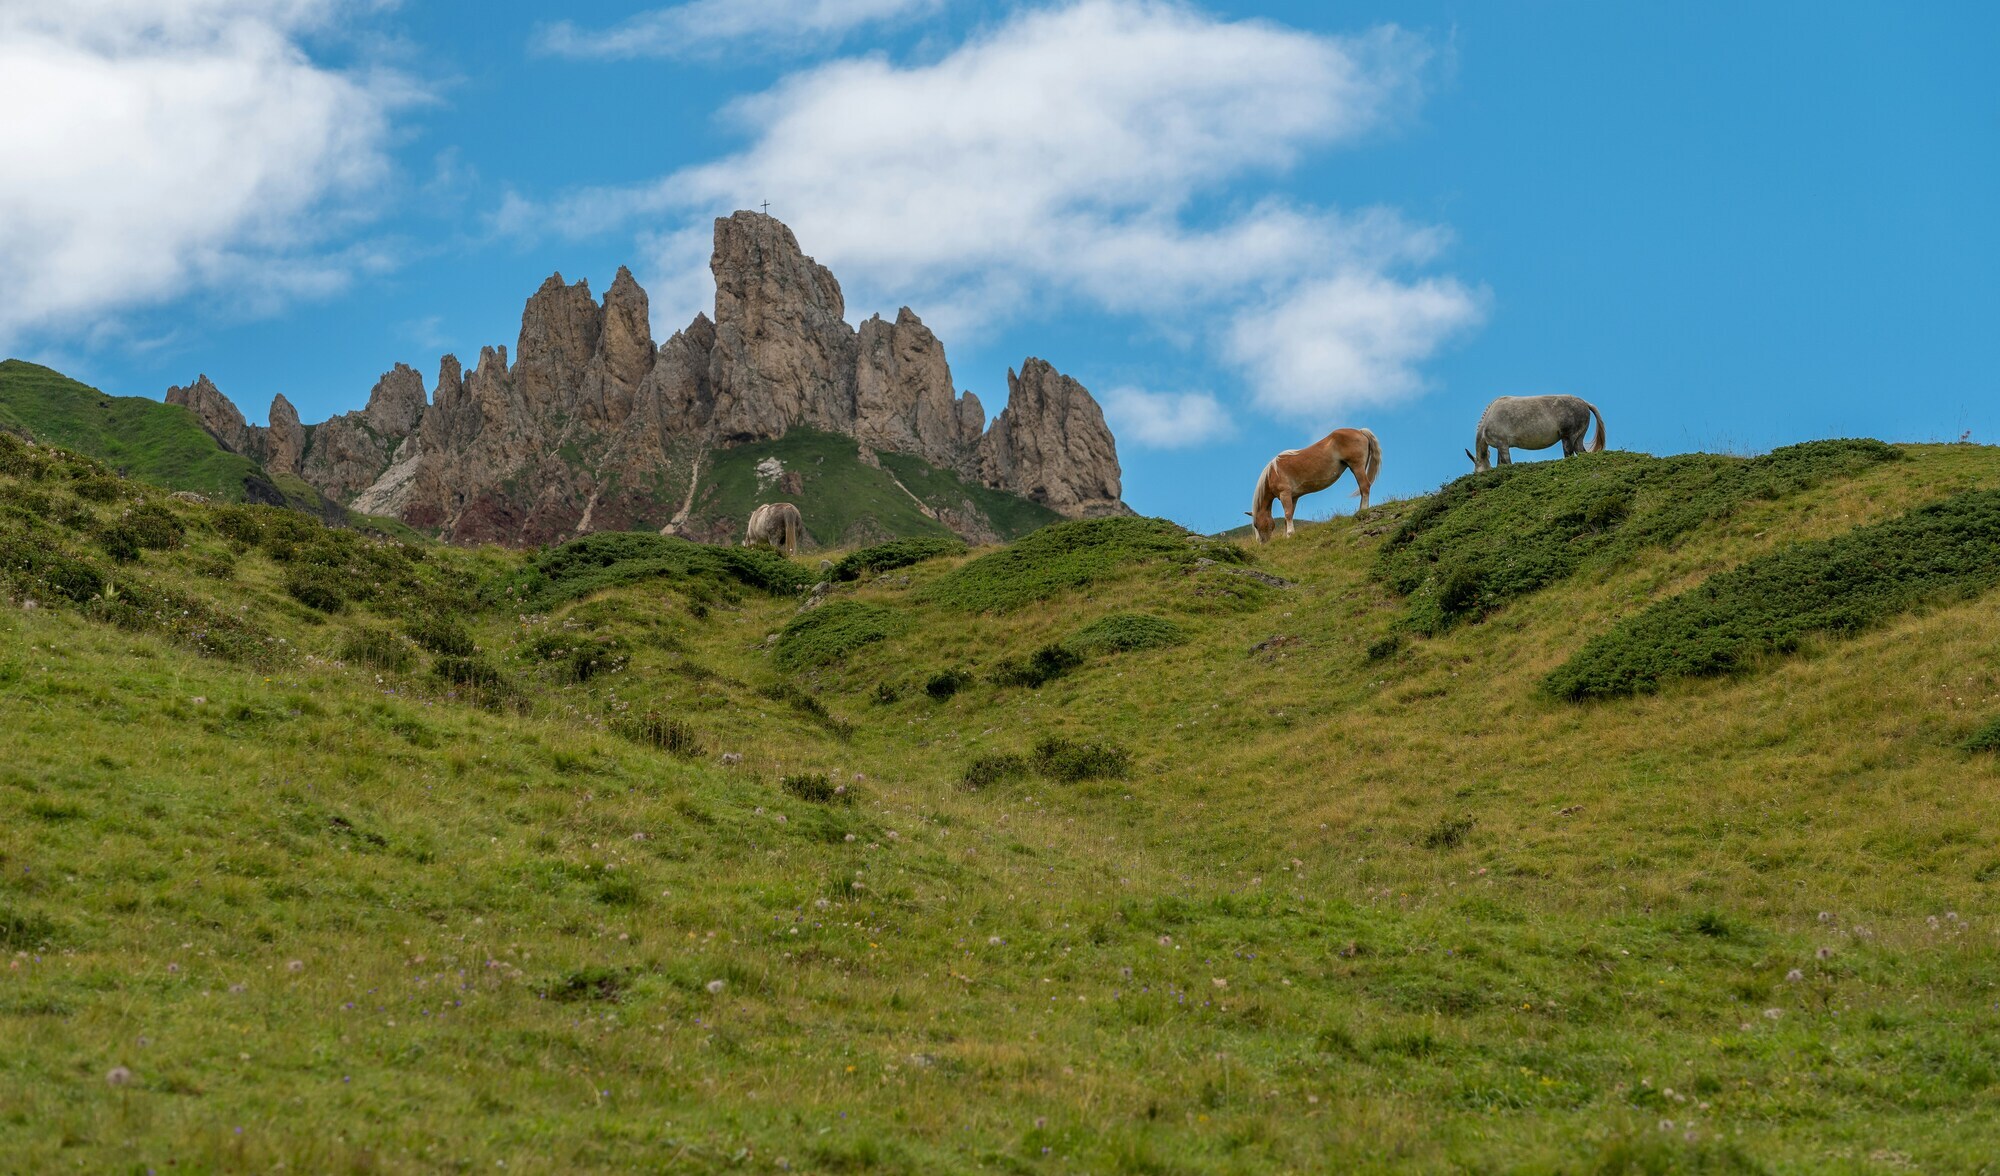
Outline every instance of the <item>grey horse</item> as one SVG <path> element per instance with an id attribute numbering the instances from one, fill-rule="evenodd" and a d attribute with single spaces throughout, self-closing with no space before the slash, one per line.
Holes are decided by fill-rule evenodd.
<path id="1" fill-rule="evenodd" d="M 768 545 L 776 548 L 788 557 L 795 555 L 802 526 L 801 514 L 795 505 L 783 501 L 758 506 L 750 517 L 742 546 Z"/>
<path id="2" fill-rule="evenodd" d="M 1544 449 L 1561 442 L 1565 458 L 1579 452 L 1599 452 L 1605 447 L 1605 422 L 1596 407 L 1578 397 L 1566 395 L 1543 395 L 1526 397 L 1501 396 L 1490 403 L 1482 415 L 1475 437 L 1475 450 L 1465 451 L 1477 473 L 1490 470 L 1488 447 L 1498 450 L 1498 464 L 1511 465 L 1510 448 Z M 1586 451 L 1585 439 L 1593 416 L 1598 424 L 1595 438 Z"/>

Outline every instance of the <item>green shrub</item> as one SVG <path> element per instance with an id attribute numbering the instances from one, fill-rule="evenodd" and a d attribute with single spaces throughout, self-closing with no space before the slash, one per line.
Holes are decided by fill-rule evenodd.
<path id="1" fill-rule="evenodd" d="M 832 580 L 845 582 L 858 579 L 864 574 L 878 574 L 884 571 L 910 566 L 933 558 L 962 554 L 968 550 L 965 543 L 955 538 L 943 537 L 916 537 L 891 541 L 863 548 L 849 554 L 836 563 L 831 572 Z"/>
<path id="2" fill-rule="evenodd" d="M 317 565 L 301 564 L 290 569 L 284 580 L 285 591 L 300 602 L 314 609 L 328 613 L 338 612 L 346 603 L 347 580 L 336 570 Z"/>
<path id="3" fill-rule="evenodd" d="M 524 659 L 541 662 L 554 668 L 557 677 L 564 682 L 585 682 L 600 674 L 622 670 L 628 663 L 627 645 L 622 638 L 607 635 L 560 631 L 537 635 L 519 654 Z"/>
<path id="4" fill-rule="evenodd" d="M 1365 657 L 1368 662 L 1373 663 L 1388 660 L 1394 657 L 1401 651 L 1403 640 L 1401 634 L 1392 633 L 1372 643 L 1366 648 Z"/>
<path id="5" fill-rule="evenodd" d="M 488 602 L 538 611 L 612 587 L 657 578 L 725 580 L 775 595 L 789 595 L 812 586 L 814 575 L 771 549 L 707 546 L 649 532 L 599 532 L 536 552 L 516 573 L 495 583 L 486 592 Z"/>
<path id="6" fill-rule="evenodd" d="M 1054 737 L 1039 740 L 1034 751 L 1032 763 L 1035 773 L 1053 781 L 1071 783 L 1100 778 L 1123 778 L 1129 773 L 1132 757 L 1127 749 L 1112 743 L 1083 742 Z"/>
<path id="7" fill-rule="evenodd" d="M 872 692 L 872 699 L 878 705 L 891 705 L 900 700 L 902 692 L 901 687 L 891 682 L 885 681 L 877 683 Z"/>
<path id="8" fill-rule="evenodd" d="M 117 562 L 126 563 L 137 561 L 141 555 L 141 545 L 137 533 L 131 528 L 120 523 L 107 526 L 100 530 L 97 536 L 98 544 L 108 557 Z"/>
<path id="9" fill-rule="evenodd" d="M 127 495 L 127 487 L 121 479 L 109 475 L 94 474 L 80 478 L 73 483 L 72 488 L 79 497 L 98 503 L 111 503 Z"/>
<path id="10" fill-rule="evenodd" d="M 788 682 L 775 682 L 758 687 L 756 693 L 761 697 L 784 704 L 819 723 L 839 738 L 846 739 L 852 735 L 853 729 L 851 724 L 833 715 L 816 697 Z"/>
<path id="11" fill-rule="evenodd" d="M 1082 656 L 1061 644 L 1048 644 L 1025 659 L 1009 659 L 998 664 L 991 678 L 996 684 L 1004 687 L 1013 686 L 1037 688 L 1072 671 L 1083 663 Z"/>
<path id="12" fill-rule="evenodd" d="M 1119 517 L 1065 521 L 1038 529 L 1004 549 L 980 557 L 956 569 L 922 590 L 922 599 L 969 612 L 1002 612 L 1109 578 L 1134 565 L 1162 561 L 1186 565 L 1202 558 L 1207 546 L 1176 525 L 1163 519 Z"/>
<path id="13" fill-rule="evenodd" d="M 1086 626 L 1065 642 L 1070 649 L 1085 653 L 1101 650 L 1124 652 L 1182 644 L 1188 640 L 1187 630 L 1169 619 L 1141 614 L 1120 613 L 1108 615 Z"/>
<path id="14" fill-rule="evenodd" d="M 1735 674 L 1759 656 L 1793 652 L 1809 634 L 1849 636 L 1896 615 L 1933 602 L 1969 598 L 2000 584 L 2000 490 L 1971 491 L 1831 539 L 1789 546 L 1714 576 L 1694 589 L 1657 603 L 1592 640 L 1544 680 L 1544 689 L 1556 697 L 1573 700 L 1651 692 L 1669 678 Z"/>
<path id="15" fill-rule="evenodd" d="M 1029 773 L 1030 765 L 1024 757 L 1010 754 L 990 754 L 975 758 L 966 768 L 959 785 L 966 792 L 976 791 L 997 784 L 1025 777 Z"/>
<path id="16" fill-rule="evenodd" d="M 942 702 L 952 697 L 973 680 L 970 675 L 958 669 L 948 669 L 934 674 L 926 681 L 925 692 L 932 700 Z"/>
<path id="17" fill-rule="evenodd" d="M 680 758 L 695 758 L 702 754 L 701 745 L 693 729 L 683 721 L 650 710 L 645 712 L 623 716 L 612 724 L 615 730 L 629 740 Z"/>
<path id="18" fill-rule="evenodd" d="M 1585 566 L 1612 566 L 1645 548 L 1664 544 L 1711 520 L 1724 517 L 1745 501 L 1780 497 L 1902 457 L 1899 450 L 1874 440 L 1834 440 L 1786 447 L 1752 460 L 1698 453 L 1663 459 L 1618 452 L 1578 455 L 1568 459 L 1506 466 L 1460 478 L 1418 505 L 1379 551 L 1374 574 L 1392 591 L 1410 598 L 1403 623 L 1417 632 L 1435 634 L 1462 622 L 1475 621 L 1501 605 L 1566 578 Z"/>
<path id="19" fill-rule="evenodd" d="M 486 662 L 475 657 L 446 656 L 437 658 L 432 667 L 433 675 L 455 687 L 491 690 L 504 687 L 504 679 L 498 669 Z"/>
<path id="20" fill-rule="evenodd" d="M 186 528 L 181 519 L 165 506 L 156 502 L 145 502 L 133 508 L 124 521 L 134 532 L 140 545 L 149 550 L 171 550 L 179 548 L 184 541 Z"/>
<path id="21" fill-rule="evenodd" d="M 2000 751 L 2000 718 L 1996 718 L 1981 728 L 1960 745 L 1966 750 L 1976 752 Z"/>
<path id="22" fill-rule="evenodd" d="M 406 634 L 421 647 L 437 655 L 462 658 L 472 656 L 476 649 L 474 641 L 465 627 L 454 619 L 436 614 L 425 614 L 406 622 L 404 629 Z"/>
<path id="23" fill-rule="evenodd" d="M 886 639 L 904 630 L 908 624 L 899 612 L 883 605 L 849 600 L 832 600 L 794 617 L 781 632 L 775 650 L 774 660 L 779 667 L 789 671 L 832 663 L 864 645 Z"/>
<path id="24" fill-rule="evenodd" d="M 782 791 L 801 800 L 817 804 L 853 804 L 853 795 L 847 788 L 833 783 L 828 775 L 821 773 L 787 774 L 781 778 L 780 785 Z"/>
<path id="25" fill-rule="evenodd" d="M 265 534 L 262 519 L 255 508 L 244 506 L 226 506 L 217 508 L 210 512 L 210 521 L 217 531 L 225 537 L 248 546 L 260 545 Z"/>
<path id="26" fill-rule="evenodd" d="M 408 643 L 393 633 L 381 629 L 361 628 L 349 633 L 339 650 L 341 660 L 382 672 L 406 672 L 414 664 L 415 656 Z"/>
<path id="27" fill-rule="evenodd" d="M 1453 849 L 1461 846 L 1476 824 L 1476 819 L 1470 816 L 1447 816 L 1442 818 L 1420 838 L 1422 846 L 1428 849 Z"/>

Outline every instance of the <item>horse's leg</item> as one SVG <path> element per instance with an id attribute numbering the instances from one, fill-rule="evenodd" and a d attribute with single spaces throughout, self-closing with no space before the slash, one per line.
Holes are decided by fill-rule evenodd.
<path id="1" fill-rule="evenodd" d="M 1497 447 L 1497 464 L 1502 465 L 1511 465 L 1511 457 L 1509 448 L 1503 445 Z"/>
<path id="2" fill-rule="evenodd" d="M 1356 514 L 1369 508 L 1369 498 L 1372 485 L 1372 478 L 1366 472 L 1365 466 L 1366 458 L 1364 457 L 1362 466 L 1348 465 L 1347 469 L 1351 471 L 1357 483 L 1359 492 L 1359 499 Z"/>
<path id="3" fill-rule="evenodd" d="M 1289 491 L 1280 496 L 1283 504 L 1286 527 L 1286 536 L 1291 537 L 1294 532 L 1293 516 L 1297 496 Z"/>

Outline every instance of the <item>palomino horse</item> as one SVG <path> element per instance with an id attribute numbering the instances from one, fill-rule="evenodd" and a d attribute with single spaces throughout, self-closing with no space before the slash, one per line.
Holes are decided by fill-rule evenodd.
<path id="1" fill-rule="evenodd" d="M 1379 442 L 1371 430 L 1344 428 L 1335 430 L 1318 442 L 1305 448 L 1284 451 L 1270 461 L 1259 476 L 1253 498 L 1253 510 L 1248 512 L 1260 542 L 1267 542 L 1275 526 L 1270 507 L 1274 498 L 1282 502 L 1285 518 L 1285 535 L 1292 535 L 1295 503 L 1299 497 L 1330 487 L 1345 470 L 1352 470 L 1357 484 L 1360 509 L 1367 509 L 1371 486 L 1380 471 L 1381 453 Z"/>
<path id="2" fill-rule="evenodd" d="M 789 558 L 795 554 L 802 525 L 800 512 L 794 504 L 778 501 L 757 507 L 750 517 L 742 546 L 768 545 L 778 548 Z"/>
<path id="3" fill-rule="evenodd" d="M 1465 451 L 1477 473 L 1489 470 L 1488 446 L 1498 450 L 1498 464 L 1511 465 L 1510 448 L 1545 449 L 1561 441 L 1564 457 L 1586 451 L 1584 443 L 1593 416 L 1597 421 L 1597 433 L 1587 452 L 1600 452 L 1605 446 L 1605 422 L 1595 406 L 1573 395 L 1545 395 L 1526 397 L 1500 396 L 1487 406 L 1476 430 L 1475 450 Z"/>

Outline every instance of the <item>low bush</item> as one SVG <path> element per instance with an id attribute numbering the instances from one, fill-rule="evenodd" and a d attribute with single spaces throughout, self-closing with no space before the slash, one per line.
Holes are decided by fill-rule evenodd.
<path id="1" fill-rule="evenodd" d="M 1849 636 L 1893 616 L 1927 604 L 1970 597 L 2000 585 L 2000 490 L 1972 491 L 1830 539 L 1787 547 L 1715 576 L 1691 590 L 1655 604 L 1594 639 L 1544 679 L 1544 690 L 1561 699 L 1578 700 L 1652 692 L 1668 679 L 1738 673 L 1760 656 L 1793 652 L 1808 635 Z"/>
<path id="2" fill-rule="evenodd" d="M 481 659 L 474 657 L 445 656 L 437 658 L 432 667 L 432 672 L 435 677 L 455 687 L 488 690 L 496 690 L 504 687 L 505 681 L 498 669 Z"/>
<path id="3" fill-rule="evenodd" d="M 774 653 L 774 660 L 781 669 L 792 671 L 836 662 L 862 646 L 889 638 L 908 627 L 904 617 L 894 609 L 878 604 L 848 600 L 832 600 L 796 616 L 781 631 Z"/>
<path id="4" fill-rule="evenodd" d="M 813 695 L 788 682 L 774 682 L 759 687 L 756 692 L 761 697 L 784 704 L 819 723 L 838 738 L 845 739 L 853 734 L 853 725 L 835 716 Z"/>
<path id="5" fill-rule="evenodd" d="M 966 792 L 976 791 L 997 784 L 1025 777 L 1030 771 L 1029 761 L 1021 756 L 1009 754 L 991 754 L 977 757 L 966 767 L 959 786 Z"/>
<path id="6" fill-rule="evenodd" d="M 1130 751 L 1114 743 L 1082 742 L 1049 736 L 1039 741 L 1034 750 L 1032 765 L 1036 773 L 1052 781 L 1070 783 L 1103 778 L 1123 778 L 1129 774 L 1132 758 Z"/>
<path id="7" fill-rule="evenodd" d="M 380 672 L 405 672 L 414 665 L 415 655 L 408 642 L 395 634 L 385 630 L 370 628 L 360 628 L 350 632 L 339 649 L 338 656 L 344 661 Z"/>
<path id="8" fill-rule="evenodd" d="M 803 801 L 818 804 L 853 804 L 853 795 L 846 787 L 834 784 L 828 775 L 821 773 L 787 774 L 780 779 L 780 787 L 783 792 Z"/>
<path id="9" fill-rule="evenodd" d="M 1120 613 L 1106 616 L 1086 626 L 1064 643 L 1071 649 L 1085 653 L 1102 650 L 1124 652 L 1182 644 L 1188 640 L 1188 633 L 1181 625 L 1164 618 L 1141 614 Z"/>
<path id="10" fill-rule="evenodd" d="M 577 683 L 588 681 L 600 674 L 621 671 L 629 662 L 626 643 L 622 638 L 608 635 L 559 631 L 537 635 L 519 653 L 523 659 L 542 663 L 552 668 L 560 681 Z"/>
<path id="11" fill-rule="evenodd" d="M 649 532 L 600 532 L 536 552 L 518 572 L 491 585 L 486 593 L 487 602 L 538 611 L 612 587 L 654 578 L 703 579 L 729 581 L 775 595 L 788 595 L 811 587 L 814 575 L 772 549 L 708 546 Z"/>
<path id="12" fill-rule="evenodd" d="M 337 570 L 314 564 L 301 564 L 293 567 L 287 572 L 283 585 L 286 592 L 302 603 L 321 612 L 336 613 L 346 604 L 348 582 Z"/>
<path id="13" fill-rule="evenodd" d="M 134 507 L 124 519 L 124 523 L 132 529 L 140 545 L 147 550 L 174 550 L 181 546 L 185 538 L 186 526 L 172 510 L 157 502 L 145 502 Z"/>
<path id="14" fill-rule="evenodd" d="M 958 539 L 946 537 L 916 537 L 896 540 L 859 549 L 836 562 L 830 574 L 835 581 L 853 581 L 865 574 L 878 574 L 885 571 L 906 567 L 934 558 L 962 554 L 968 550 L 967 545 Z"/>
<path id="15" fill-rule="evenodd" d="M 992 675 L 995 684 L 1005 687 L 1015 686 L 1037 688 L 1072 671 L 1083 663 L 1082 656 L 1061 644 L 1049 644 L 1044 646 L 1025 659 L 1010 659 L 999 663 Z"/>
<path id="16" fill-rule="evenodd" d="M 120 563 L 129 563 L 139 560 L 142 550 L 138 534 L 131 528 L 119 523 L 114 523 L 101 529 L 96 536 L 98 545 L 110 559 Z"/>
<path id="17" fill-rule="evenodd" d="M 1752 460 L 1698 453 L 1663 459 L 1623 452 L 1584 454 L 1562 460 L 1511 465 L 1457 479 L 1412 510 L 1379 551 L 1374 574 L 1392 591 L 1410 598 L 1403 623 L 1419 633 L 1435 634 L 1462 622 L 1475 621 L 1501 605 L 1570 576 L 1585 565 L 1608 566 L 1629 559 L 1636 551 L 1668 542 L 1752 499 L 1777 498 L 1902 457 L 1899 450 L 1874 440 L 1832 440 L 1789 446 Z"/>
<path id="18" fill-rule="evenodd" d="M 650 710 L 641 713 L 622 716 L 612 725 L 618 733 L 629 740 L 679 758 L 696 758 L 702 754 L 702 749 L 694 730 L 683 721 Z"/>
<path id="19" fill-rule="evenodd" d="M 925 683 L 925 692 L 932 700 L 941 702 L 949 699 L 973 681 L 970 675 L 958 669 L 948 669 L 932 675 Z"/>
<path id="20" fill-rule="evenodd" d="M 1961 744 L 1962 749 L 1975 752 L 1989 752 L 2000 751 L 2000 718 L 1996 718 L 1978 730 Z"/>
<path id="21" fill-rule="evenodd" d="M 473 656 L 476 648 L 470 633 L 462 624 L 451 618 L 435 614 L 425 614 L 409 620 L 404 627 L 406 634 L 424 649 L 442 656 L 462 658 Z"/>
<path id="22" fill-rule="evenodd" d="M 1446 815 L 1422 836 L 1420 843 L 1424 848 L 1436 850 L 1454 849 L 1462 845 L 1476 824 L 1476 819 L 1470 816 L 1454 816 Z"/>

